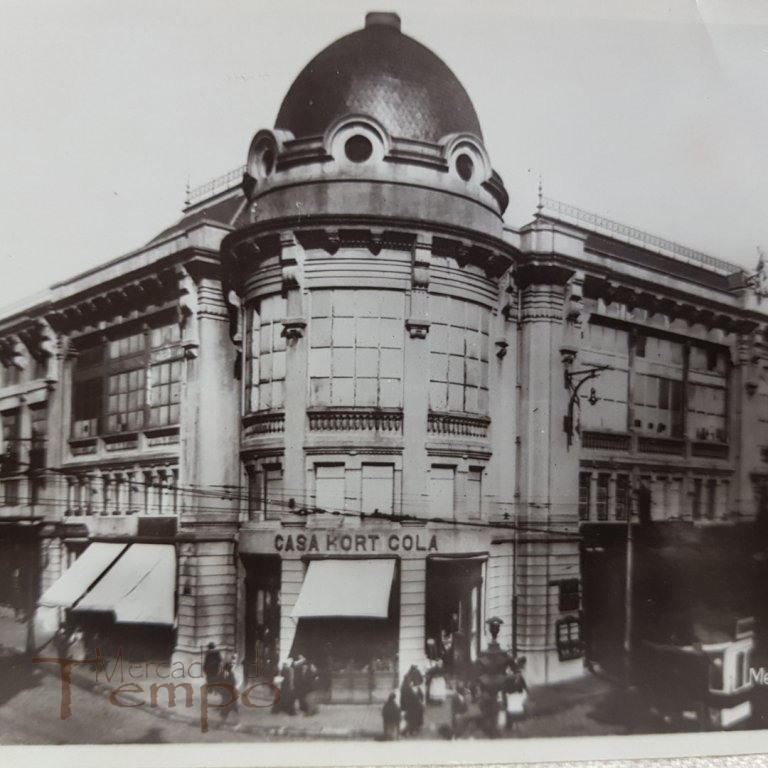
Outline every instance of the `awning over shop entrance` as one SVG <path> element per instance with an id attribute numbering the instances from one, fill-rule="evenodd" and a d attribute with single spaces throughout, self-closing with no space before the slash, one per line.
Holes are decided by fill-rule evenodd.
<path id="1" fill-rule="evenodd" d="M 176 564 L 174 546 L 165 544 L 133 544 L 114 566 L 81 601 L 75 608 L 79 611 L 109 611 L 114 612 L 116 622 L 173 625 L 175 616 L 174 601 Z"/>
<path id="2" fill-rule="evenodd" d="M 84 552 L 56 582 L 43 593 L 39 600 L 40 606 L 71 608 L 91 586 L 114 562 L 127 548 L 128 544 L 106 543 L 92 543 Z"/>
<path id="3" fill-rule="evenodd" d="M 291 614 L 293 618 L 312 618 L 333 617 L 356 618 L 387 618 L 390 595 L 395 569 L 395 559 L 332 559 L 328 560 L 315 560 L 310 562 L 298 599 Z"/>

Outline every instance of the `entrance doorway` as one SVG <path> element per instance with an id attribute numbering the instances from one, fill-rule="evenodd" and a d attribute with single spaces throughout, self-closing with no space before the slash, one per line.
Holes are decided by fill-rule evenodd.
<path id="1" fill-rule="evenodd" d="M 484 558 L 428 558 L 426 572 L 426 600 L 425 619 L 426 655 L 433 659 L 442 659 L 446 673 L 460 676 L 466 672 L 470 664 L 476 660 L 480 651 L 481 633 L 482 628 L 483 578 Z"/>
<path id="2" fill-rule="evenodd" d="M 278 663 L 280 624 L 280 606 L 279 601 L 280 579 L 280 556 L 260 555 L 243 555 L 242 559 L 246 570 L 245 585 L 245 658 L 249 661 L 255 661 L 258 657 L 260 665 L 268 661 Z"/>

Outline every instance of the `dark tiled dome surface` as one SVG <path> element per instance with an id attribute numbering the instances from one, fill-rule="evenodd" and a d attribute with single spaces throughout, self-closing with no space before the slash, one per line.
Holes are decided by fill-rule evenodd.
<path id="1" fill-rule="evenodd" d="M 280 108 L 275 128 L 290 130 L 297 138 L 322 135 L 332 121 L 347 114 L 358 113 L 373 117 L 382 123 L 392 136 L 436 142 L 449 133 L 464 132 L 473 134 L 482 139 L 478 118 L 465 89 L 444 62 L 424 46 L 389 26 L 372 25 L 340 39 L 318 54 L 302 71 L 289 90 Z"/>

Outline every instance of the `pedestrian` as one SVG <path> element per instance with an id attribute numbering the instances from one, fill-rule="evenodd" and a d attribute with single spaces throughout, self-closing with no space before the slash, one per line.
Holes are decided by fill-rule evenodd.
<path id="1" fill-rule="evenodd" d="M 299 653 L 293 666 L 294 672 L 294 678 L 295 696 L 298 701 L 299 708 L 306 716 L 316 714 L 317 709 L 313 702 L 313 693 L 315 688 L 317 677 L 317 669 L 303 654 Z"/>
<path id="2" fill-rule="evenodd" d="M 221 681 L 221 677 L 224 670 L 222 664 L 223 662 L 222 657 L 214 642 L 209 642 L 203 663 L 204 671 L 208 685 L 212 685 Z M 219 694 L 219 698 L 221 698 L 219 691 L 221 689 L 215 689 Z"/>
<path id="3" fill-rule="evenodd" d="M 239 657 L 237 653 L 233 653 L 229 661 L 226 666 L 225 679 L 222 681 L 235 687 L 234 700 L 232 703 L 221 710 L 223 720 L 227 721 L 231 712 L 234 716 L 235 723 L 235 730 L 239 730 L 241 726 L 239 720 L 240 716 L 239 703 L 239 689 L 243 680 L 243 672 L 240 667 Z"/>
<path id="4" fill-rule="evenodd" d="M 470 691 L 464 683 L 460 682 L 457 686 L 454 694 L 451 700 L 451 729 L 454 738 L 462 736 L 468 724 L 468 714 L 470 698 Z"/>
<path id="5" fill-rule="evenodd" d="M 396 700 L 397 696 L 395 692 L 391 692 L 382 709 L 383 731 L 385 740 L 398 740 L 400 727 L 401 715 L 401 710 L 399 705 Z"/>
<path id="6" fill-rule="evenodd" d="M 288 657 L 282 664 L 280 668 L 280 675 L 282 679 L 281 688 L 281 697 L 277 705 L 271 708 L 273 713 L 285 712 L 290 715 L 295 715 L 295 671 L 292 657 Z"/>
<path id="7" fill-rule="evenodd" d="M 405 717 L 405 735 L 414 735 L 419 733 L 423 725 L 424 715 L 424 696 L 420 686 L 423 682 L 423 677 L 417 667 L 413 665 L 405 677 L 401 689 L 401 704 Z"/>

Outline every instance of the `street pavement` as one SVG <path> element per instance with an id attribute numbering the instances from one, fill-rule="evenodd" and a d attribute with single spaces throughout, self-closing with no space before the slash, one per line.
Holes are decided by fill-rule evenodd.
<path id="1" fill-rule="evenodd" d="M 193 706 L 187 709 L 183 689 L 178 689 L 176 706 L 170 709 L 164 692 L 160 691 L 156 708 L 150 706 L 148 680 L 138 680 L 145 692 L 120 693 L 118 700 L 127 705 L 145 703 L 138 706 L 117 707 L 110 703 L 109 694 L 120 684 L 119 671 L 109 684 L 101 671 L 98 684 L 92 667 L 75 669 L 72 676 L 70 717 L 61 720 L 62 687 L 57 664 L 31 664 L 25 655 L 6 651 L 0 658 L 0 674 L 3 684 L 0 694 L 0 745 L 85 744 L 200 743 L 358 739 L 381 740 L 381 705 L 324 705 L 312 716 L 273 713 L 269 707 L 250 709 L 240 705 L 222 710 L 210 709 L 208 717 L 208 732 L 202 732 L 200 683 L 193 685 Z M 600 705 L 610 690 L 605 682 L 590 676 L 577 681 L 532 690 L 530 700 L 532 707 L 530 716 L 516 725 L 510 735 L 514 737 L 592 735 L 624 733 L 626 729 L 619 723 L 609 721 Z M 438 739 L 446 737 L 445 726 L 450 722 L 450 704 L 427 706 L 424 727 L 418 739 Z M 259 703 L 258 697 L 253 695 L 253 703 Z"/>

